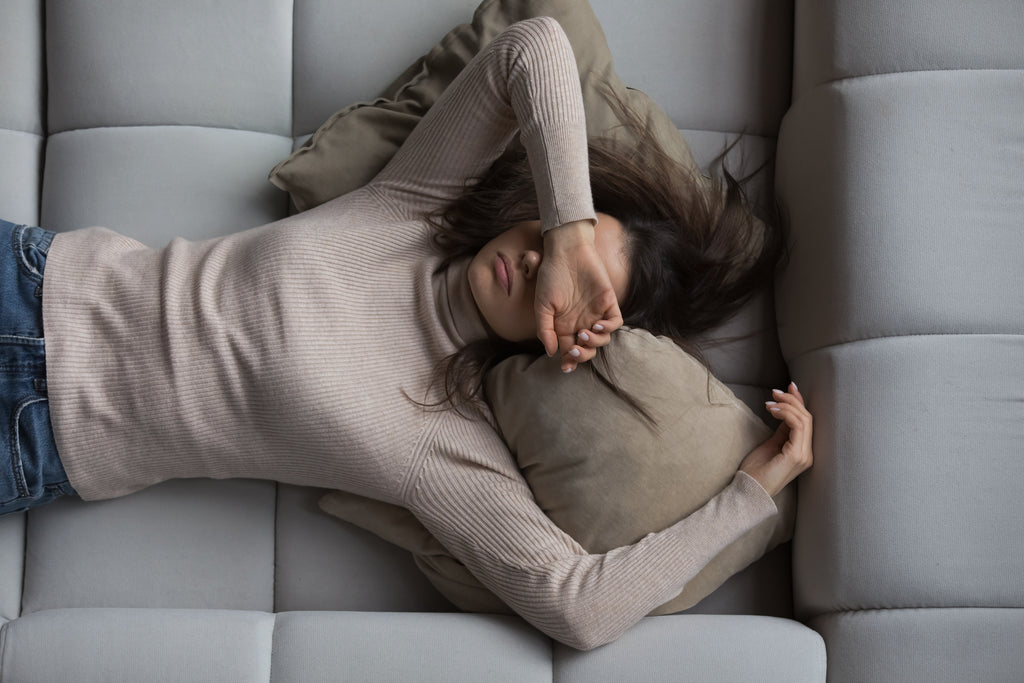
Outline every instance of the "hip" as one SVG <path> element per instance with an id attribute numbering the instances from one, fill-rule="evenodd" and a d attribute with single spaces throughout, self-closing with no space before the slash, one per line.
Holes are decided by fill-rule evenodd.
<path id="1" fill-rule="evenodd" d="M 69 482 L 56 449 L 50 417 L 47 381 L 45 344 L 42 317 L 42 285 L 46 258 L 54 233 L 39 228 L 15 224 L 0 220 L 0 416 L 5 422 L 0 428 L 0 514 L 19 511 L 45 503 L 63 495 L 73 495 L 75 491 Z"/>

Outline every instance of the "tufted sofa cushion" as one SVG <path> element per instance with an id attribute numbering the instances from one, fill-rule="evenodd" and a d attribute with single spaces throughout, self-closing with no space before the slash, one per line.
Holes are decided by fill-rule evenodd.
<path id="1" fill-rule="evenodd" d="M 801 483 L 794 561 L 796 610 L 827 637 L 830 680 L 1020 681 L 1024 655 L 1011 641 L 1024 630 L 1024 592 L 1021 479 L 1024 475 L 1024 173 L 1024 44 L 1024 9 L 1019 3 L 981 2 L 971 4 L 837 0 L 829 3 L 803 3 L 797 14 L 795 100 L 779 135 L 778 191 L 791 217 L 794 251 L 776 290 L 779 332 L 784 354 L 815 415 L 817 464 Z"/>
<path id="2" fill-rule="evenodd" d="M 335 612 L 287 612 L 275 614 L 235 610 L 95 609 L 45 611 L 21 618 L 4 629 L 4 681 L 87 681 L 142 680 L 154 683 L 188 680 L 306 682 L 331 680 L 386 681 L 509 681 L 678 680 L 679 671 L 700 681 L 774 680 L 823 681 L 824 655 L 815 633 L 794 622 L 780 619 L 705 615 L 674 624 L 663 618 L 648 620 L 615 644 L 587 654 L 556 646 L 516 618 L 491 615 Z"/>

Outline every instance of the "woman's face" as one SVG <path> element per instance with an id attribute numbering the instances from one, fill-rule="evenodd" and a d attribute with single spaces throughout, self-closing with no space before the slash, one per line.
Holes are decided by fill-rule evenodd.
<path id="1" fill-rule="evenodd" d="M 470 287 L 477 306 L 490 328 L 501 338 L 511 341 L 526 341 L 537 337 L 535 310 L 536 275 L 543 258 L 543 240 L 539 221 L 531 221 L 518 224 L 499 235 L 486 244 L 470 262 L 468 273 Z M 595 233 L 595 247 L 607 270 L 615 293 L 620 303 L 625 296 L 629 280 L 628 257 L 625 247 L 625 234 L 620 221 L 610 216 L 599 213 Z"/>

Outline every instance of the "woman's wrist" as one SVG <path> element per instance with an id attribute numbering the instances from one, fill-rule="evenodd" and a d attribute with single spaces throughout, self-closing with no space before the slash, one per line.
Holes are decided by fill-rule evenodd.
<path id="1" fill-rule="evenodd" d="M 595 238 L 595 225 L 593 221 L 587 219 L 578 221 L 569 222 L 548 230 L 544 234 L 545 249 L 564 249 L 586 244 L 593 245 Z"/>

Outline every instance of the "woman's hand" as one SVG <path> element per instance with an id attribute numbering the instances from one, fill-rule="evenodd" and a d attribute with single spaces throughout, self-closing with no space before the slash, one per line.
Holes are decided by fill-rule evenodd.
<path id="1" fill-rule="evenodd" d="M 765 402 L 773 416 L 783 421 L 773 436 L 749 453 L 741 464 L 740 469 L 754 478 L 771 496 L 775 496 L 789 483 L 812 465 L 812 417 L 805 407 L 803 398 L 795 384 L 791 382 L 788 393 L 773 389 L 774 401 Z"/>
<path id="2" fill-rule="evenodd" d="M 594 225 L 589 221 L 578 221 L 549 230 L 544 237 L 544 257 L 538 273 L 535 305 L 538 335 L 549 357 L 562 350 L 562 372 L 571 372 L 579 363 L 591 360 L 596 354 L 596 349 L 610 342 L 610 333 L 622 326 L 622 319 L 616 296 L 605 266 L 594 245 Z"/>

